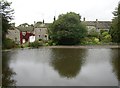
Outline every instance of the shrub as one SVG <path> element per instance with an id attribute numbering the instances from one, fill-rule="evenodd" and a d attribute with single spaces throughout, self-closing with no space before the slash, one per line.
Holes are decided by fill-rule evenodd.
<path id="1" fill-rule="evenodd" d="M 16 48 L 17 46 L 17 44 L 12 40 L 8 38 L 7 37 L 4 41 L 3 39 L 3 43 L 2 47 L 3 49 L 7 49 Z"/>
<path id="2" fill-rule="evenodd" d="M 48 43 L 49 46 L 53 46 L 52 45 L 54 46 L 57 45 L 57 42 L 53 42 L 52 40 L 49 40 Z"/>
<path id="3" fill-rule="evenodd" d="M 38 47 L 43 45 L 43 42 L 41 41 L 36 41 L 29 44 L 30 47 L 38 48 Z"/>
<path id="4" fill-rule="evenodd" d="M 104 33 L 102 32 L 107 32 L 107 30 L 102 30 L 104 29 L 100 30 L 100 34 Z"/>
<path id="5" fill-rule="evenodd" d="M 100 42 L 98 38 L 94 37 L 88 37 L 90 38 L 87 37 L 85 38 L 81 41 L 81 44 L 85 45 L 83 44 L 88 45 L 100 44 Z"/>
<path id="6" fill-rule="evenodd" d="M 112 41 L 111 35 L 107 32 L 103 32 L 101 36 L 101 38 L 100 38 L 102 43 L 108 43 Z"/>

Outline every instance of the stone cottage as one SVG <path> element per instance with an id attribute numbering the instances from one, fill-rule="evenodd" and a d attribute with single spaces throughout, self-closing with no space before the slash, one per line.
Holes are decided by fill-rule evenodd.
<path id="1" fill-rule="evenodd" d="M 110 21 L 98 21 L 98 19 L 95 20 L 97 21 L 86 21 L 84 17 L 83 23 L 87 26 L 88 30 L 88 31 L 92 29 L 94 29 L 98 32 L 100 32 L 100 30 L 104 30 L 109 31 L 110 27 L 112 22 Z"/>
<path id="2" fill-rule="evenodd" d="M 11 28 L 9 29 L 7 34 L 6 37 L 12 39 L 14 41 L 15 41 L 16 44 L 20 44 L 20 31 L 16 28 L 14 23 L 13 23 Z"/>
<path id="3" fill-rule="evenodd" d="M 16 27 L 12 25 L 12 28 L 8 30 L 8 35 L 7 33 L 6 37 L 11 39 L 17 43 L 17 44 L 21 44 L 27 42 L 33 42 L 39 40 L 48 40 L 48 32 L 47 28 L 49 24 L 47 23 L 38 22 L 34 23 L 34 25 L 30 25 L 26 23 L 22 24 L 17 27 Z"/>
<path id="4" fill-rule="evenodd" d="M 44 23 L 40 22 L 38 22 L 34 24 L 34 28 L 35 38 L 35 40 L 43 39 L 41 40 L 48 40 L 48 31 L 47 27 L 48 25 L 43 22 Z"/>

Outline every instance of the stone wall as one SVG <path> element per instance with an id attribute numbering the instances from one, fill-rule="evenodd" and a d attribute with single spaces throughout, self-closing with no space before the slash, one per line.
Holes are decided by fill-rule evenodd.
<path id="1" fill-rule="evenodd" d="M 8 30 L 8 35 L 7 33 L 6 37 L 11 39 L 17 43 L 18 44 L 20 44 L 20 31 L 19 30 L 15 28 L 14 30 Z"/>

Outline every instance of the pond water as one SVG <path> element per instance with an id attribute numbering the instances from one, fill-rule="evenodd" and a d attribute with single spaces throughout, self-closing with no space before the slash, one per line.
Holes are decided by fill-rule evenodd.
<path id="1" fill-rule="evenodd" d="M 21 49 L 9 51 L 5 51 L 1 54 L 3 54 L 2 60 L 3 74 L 2 82 L 3 80 L 3 87 L 4 85 L 15 86 L 13 85 L 20 86 L 118 86 L 118 80 L 120 80 L 120 75 L 118 70 L 120 69 L 120 63 L 118 54 L 119 50 L 120 49 L 106 49 L 104 48 L 94 49 L 66 48 L 40 48 L 38 49 Z"/>

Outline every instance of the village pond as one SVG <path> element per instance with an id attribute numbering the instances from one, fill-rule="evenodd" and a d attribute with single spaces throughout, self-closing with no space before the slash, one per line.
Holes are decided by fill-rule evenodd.
<path id="1" fill-rule="evenodd" d="M 120 49 L 102 48 L 85 49 L 77 48 L 49 48 L 41 47 L 43 48 L 35 49 L 19 49 L 8 51 L 3 51 L 2 64 L 2 68 L 3 75 L 2 82 L 3 86 L 30 86 L 118 86 L 118 80 L 120 80 L 119 67 L 120 63 L 118 54 Z"/>

